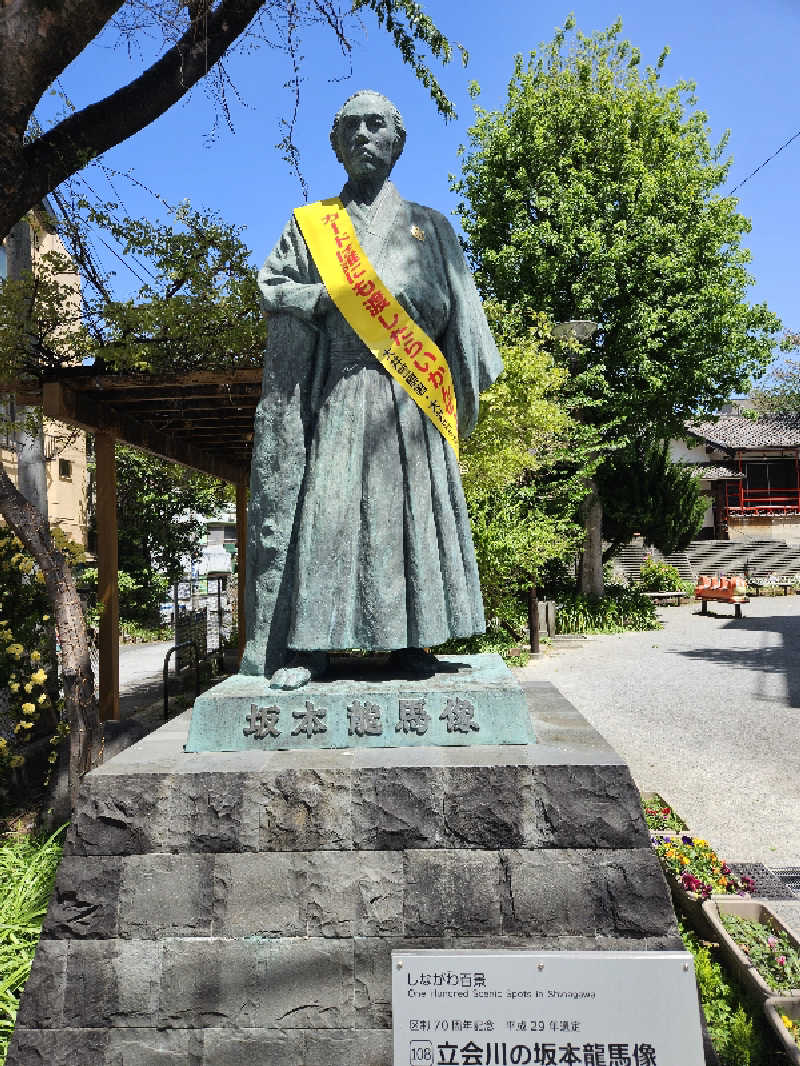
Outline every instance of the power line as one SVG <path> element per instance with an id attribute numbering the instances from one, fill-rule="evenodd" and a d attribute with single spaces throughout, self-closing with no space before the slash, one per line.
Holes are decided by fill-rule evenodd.
<path id="1" fill-rule="evenodd" d="M 727 195 L 733 195 L 737 190 L 754 176 L 795 140 L 800 136 L 800 130 L 799 130 L 791 137 L 751 173 L 736 185 Z"/>

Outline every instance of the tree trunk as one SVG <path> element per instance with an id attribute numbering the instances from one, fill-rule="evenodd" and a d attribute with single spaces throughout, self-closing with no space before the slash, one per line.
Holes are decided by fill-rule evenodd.
<path id="1" fill-rule="evenodd" d="M 67 719 L 70 727 L 68 770 L 70 801 L 74 809 L 81 777 L 101 760 L 102 730 L 99 719 L 87 630 L 73 576 L 63 557 L 53 544 L 48 526 L 40 512 L 28 502 L 14 486 L 5 470 L 0 465 L 0 514 L 33 557 L 44 575 L 47 594 L 52 607 L 60 649 L 62 678 Z"/>
<path id="2" fill-rule="evenodd" d="M 601 597 L 604 591 L 603 570 L 602 526 L 603 514 L 602 503 L 594 479 L 587 481 L 587 495 L 582 505 L 582 513 L 585 531 L 583 549 L 580 562 L 579 586 L 581 594 Z"/>

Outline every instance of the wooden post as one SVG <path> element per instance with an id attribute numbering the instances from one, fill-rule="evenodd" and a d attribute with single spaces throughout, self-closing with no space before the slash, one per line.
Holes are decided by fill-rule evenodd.
<path id="1" fill-rule="evenodd" d="M 539 615 L 537 591 L 536 586 L 529 587 L 528 600 L 528 620 L 531 654 L 538 654 L 540 650 Z"/>
<path id="2" fill-rule="evenodd" d="M 247 637 L 245 611 L 245 590 L 247 566 L 247 506 L 248 486 L 244 483 L 236 483 L 236 521 L 237 543 L 237 589 L 238 611 L 238 652 L 240 662 L 244 653 Z"/>
<path id="3" fill-rule="evenodd" d="M 98 578 L 98 602 L 101 608 L 99 638 L 99 709 L 101 721 L 119 720 L 119 606 L 118 583 L 118 544 L 115 442 L 111 434 L 98 432 L 95 436 L 96 470 L 96 499 Z"/>

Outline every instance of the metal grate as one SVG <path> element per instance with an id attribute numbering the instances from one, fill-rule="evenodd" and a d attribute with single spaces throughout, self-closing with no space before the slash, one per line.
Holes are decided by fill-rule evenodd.
<path id="1" fill-rule="evenodd" d="M 778 869 L 773 871 L 775 875 L 793 895 L 795 898 L 800 897 L 800 867 L 787 867 L 789 868 Z"/>
<path id="2" fill-rule="evenodd" d="M 791 900 L 796 898 L 794 893 L 781 876 L 759 863 L 730 863 L 732 871 L 738 877 L 746 875 L 752 878 L 755 883 L 755 889 L 754 894 L 759 897 L 777 900 Z M 800 869 L 797 874 L 800 876 Z"/>

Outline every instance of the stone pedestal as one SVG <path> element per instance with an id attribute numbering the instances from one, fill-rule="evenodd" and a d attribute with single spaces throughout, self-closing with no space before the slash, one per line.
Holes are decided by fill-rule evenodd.
<path id="1" fill-rule="evenodd" d="M 514 746 L 431 747 L 186 753 L 188 712 L 86 777 L 30 980 L 23 996 L 7 1066 L 169 1066 L 240 1066 L 390 1066 L 391 1050 L 390 953 L 393 948 L 680 949 L 667 888 L 651 849 L 635 788 L 625 765 L 551 685 L 533 682 L 525 687 L 538 743 Z"/>

